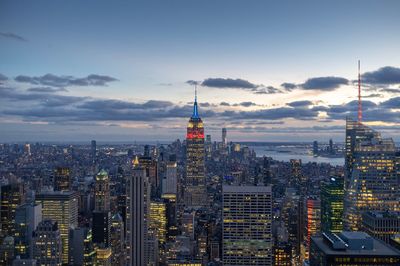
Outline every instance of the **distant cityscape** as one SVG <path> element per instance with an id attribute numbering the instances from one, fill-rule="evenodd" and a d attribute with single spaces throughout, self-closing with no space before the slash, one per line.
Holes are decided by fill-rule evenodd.
<path id="1" fill-rule="evenodd" d="M 106 266 L 185 265 L 400 265 L 400 206 L 399 201 L 400 153 L 393 140 L 382 137 L 380 133 L 358 121 L 347 118 L 346 123 L 346 138 L 344 143 L 335 143 L 330 139 L 323 145 L 315 141 L 309 144 L 273 144 L 237 143 L 229 141 L 229 130 L 221 128 L 221 140 L 212 140 L 205 130 L 206 123 L 201 118 L 196 96 L 186 131 L 186 139 L 173 141 L 169 144 L 112 144 L 97 145 L 95 140 L 85 145 L 27 143 L 22 145 L 4 143 L 0 145 L 0 164 L 1 190 L 0 265 L 102 265 Z M 278 153 L 286 156 L 279 159 L 267 155 L 271 152 L 279 158 Z M 324 158 L 325 162 L 316 162 L 314 158 Z"/>

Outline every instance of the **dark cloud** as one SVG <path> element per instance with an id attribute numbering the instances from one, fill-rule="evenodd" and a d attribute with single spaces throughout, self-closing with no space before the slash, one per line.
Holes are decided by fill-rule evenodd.
<path id="1" fill-rule="evenodd" d="M 151 100 L 144 103 L 136 103 L 118 100 L 107 99 L 105 100 L 97 99 L 88 101 L 87 101 L 78 106 L 79 108 L 96 110 L 99 109 L 115 110 L 132 109 L 130 110 L 137 109 L 161 109 L 173 106 L 173 103 L 166 101 L 161 101 Z"/>
<path id="2" fill-rule="evenodd" d="M 287 90 L 290 91 L 296 88 L 297 86 L 297 85 L 293 83 L 289 83 L 285 82 L 286 83 L 282 83 L 281 86 L 282 87 Z"/>
<path id="3" fill-rule="evenodd" d="M 209 78 L 204 80 L 201 84 L 201 85 L 206 87 L 221 88 L 229 88 L 248 89 L 254 89 L 259 87 L 259 85 L 254 84 L 246 80 L 241 79 L 221 78 Z"/>
<path id="4" fill-rule="evenodd" d="M 361 97 L 366 98 L 379 98 L 384 96 L 381 94 L 375 93 L 371 93 L 373 94 L 366 95 Z"/>
<path id="5" fill-rule="evenodd" d="M 220 105 L 223 106 L 230 106 L 230 104 L 226 102 L 221 102 Z"/>
<path id="6" fill-rule="evenodd" d="M 395 97 L 381 103 L 380 105 L 383 107 L 387 108 L 400 109 L 400 97 Z"/>
<path id="7" fill-rule="evenodd" d="M 400 89 L 390 88 L 383 88 L 378 91 L 382 92 L 393 93 L 393 94 L 400 93 Z"/>
<path id="8" fill-rule="evenodd" d="M 388 66 L 380 68 L 378 70 L 362 74 L 362 80 L 364 83 L 375 84 L 399 84 L 400 82 L 400 68 L 390 67 L 392 66 Z"/>
<path id="9" fill-rule="evenodd" d="M 27 42 L 28 40 L 21 36 L 10 32 L 0 32 L 0 37 L 6 38 L 22 42 Z"/>
<path id="10" fill-rule="evenodd" d="M 194 86 L 195 85 L 199 85 L 201 82 L 193 80 L 189 80 L 185 82 L 188 84 Z"/>
<path id="11" fill-rule="evenodd" d="M 4 75 L 0 73 L 0 84 L 2 84 L 6 81 L 9 80 L 7 79 L 9 78 Z"/>
<path id="12" fill-rule="evenodd" d="M 117 79 L 109 76 L 103 75 L 91 74 L 86 77 L 82 78 L 76 78 L 72 76 L 59 76 L 52 74 L 45 74 L 47 75 L 36 77 L 27 76 L 23 75 L 20 75 L 15 78 L 15 81 L 36 85 L 40 85 L 57 87 L 80 86 L 106 86 L 110 82 L 117 81 Z"/>
<path id="13" fill-rule="evenodd" d="M 286 104 L 292 107 L 307 107 L 313 104 L 312 102 L 307 100 L 302 100 L 304 101 L 296 101 Z"/>
<path id="14" fill-rule="evenodd" d="M 316 118 L 319 112 L 309 109 L 301 108 L 279 107 L 280 108 L 265 109 L 254 111 L 244 111 L 238 112 L 226 111 L 222 113 L 222 116 L 226 116 L 235 119 L 254 119 L 271 120 L 275 120 L 288 118 L 292 118 L 302 120 L 307 120 Z"/>
<path id="15" fill-rule="evenodd" d="M 45 93 L 50 93 L 63 92 L 67 92 L 68 90 L 64 88 L 60 88 L 44 87 L 32 87 L 34 88 L 30 88 L 26 90 L 30 92 Z"/>
<path id="16" fill-rule="evenodd" d="M 256 104 L 252 102 L 246 101 L 248 102 L 242 102 L 238 105 L 245 107 L 255 106 Z"/>
<path id="17" fill-rule="evenodd" d="M 342 85 L 346 85 L 350 82 L 347 79 L 339 77 L 335 77 L 332 76 L 328 77 L 322 77 L 312 78 L 308 79 L 305 83 L 301 84 L 301 87 L 306 90 L 317 90 L 330 91 L 334 90 L 338 88 Z"/>

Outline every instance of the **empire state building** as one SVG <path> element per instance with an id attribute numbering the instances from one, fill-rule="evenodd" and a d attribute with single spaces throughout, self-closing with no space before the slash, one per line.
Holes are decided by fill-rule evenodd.
<path id="1" fill-rule="evenodd" d="M 195 100 L 194 102 L 193 113 L 188 123 L 186 141 L 187 145 L 186 168 L 186 183 L 184 199 L 186 207 L 199 208 L 205 206 L 207 202 L 207 196 L 205 184 L 205 166 L 204 161 L 205 157 L 204 140 L 204 130 L 203 123 L 198 113 L 197 94 L 196 90 Z"/>

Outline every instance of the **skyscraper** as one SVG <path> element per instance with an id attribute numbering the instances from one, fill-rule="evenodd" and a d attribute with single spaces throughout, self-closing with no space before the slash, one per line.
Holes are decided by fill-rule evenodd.
<path id="1" fill-rule="evenodd" d="M 94 162 L 96 158 L 96 153 L 97 147 L 96 140 L 92 140 L 91 143 L 91 157 Z"/>
<path id="2" fill-rule="evenodd" d="M 34 259 L 36 259 L 38 265 L 47 265 L 62 266 L 62 244 L 61 237 L 57 222 L 50 220 L 46 219 L 39 223 L 35 231 L 33 236 L 34 240 Z"/>
<path id="3" fill-rule="evenodd" d="M 314 156 L 318 156 L 319 152 L 319 148 L 318 143 L 319 142 L 315 141 L 313 143 L 313 154 Z"/>
<path id="4" fill-rule="evenodd" d="M 105 170 L 101 170 L 96 176 L 95 187 L 95 209 L 93 212 L 92 226 L 93 242 L 97 244 L 101 244 L 105 247 L 108 247 L 110 240 L 110 228 L 111 224 L 110 203 L 110 197 L 109 178 L 108 174 Z"/>
<path id="5" fill-rule="evenodd" d="M 20 180 L 19 180 L 13 176 L 9 179 L 9 183 L 1 186 L 0 191 L 1 194 L 0 199 L 0 244 L 6 236 L 14 236 L 15 232 L 15 213 L 17 208 L 24 200 L 23 186 Z"/>
<path id="6" fill-rule="evenodd" d="M 204 162 L 205 158 L 204 139 L 204 130 L 203 123 L 198 113 L 197 94 L 196 94 L 194 104 L 193 113 L 188 123 L 186 141 L 187 145 L 186 168 L 186 175 L 185 200 L 185 205 L 189 207 L 202 207 L 206 205 L 207 201 L 207 196 L 205 184 L 205 167 Z"/>
<path id="7" fill-rule="evenodd" d="M 337 177 L 332 177 L 328 182 L 324 183 L 321 187 L 321 223 L 322 231 L 326 232 L 327 231 L 337 233 L 343 231 L 343 204 L 344 199 L 343 178 Z"/>
<path id="8" fill-rule="evenodd" d="M 124 225 L 123 220 L 120 214 L 118 213 L 112 217 L 111 224 L 111 237 L 110 244 L 112 251 L 112 264 L 116 266 L 125 266 L 125 259 L 126 255 L 124 245 L 125 234 L 124 233 Z"/>
<path id="9" fill-rule="evenodd" d="M 226 128 L 222 128 L 222 143 L 223 147 L 227 147 L 227 130 Z"/>
<path id="10" fill-rule="evenodd" d="M 363 212 L 372 210 L 383 211 L 395 211 L 399 210 L 399 200 L 400 194 L 398 180 L 398 174 L 395 166 L 397 161 L 395 144 L 392 139 L 383 139 L 379 133 L 360 123 L 347 119 L 346 124 L 346 131 L 345 192 L 345 228 L 350 230 L 357 231 L 361 229 L 361 216 Z"/>
<path id="11" fill-rule="evenodd" d="M 305 241 L 303 249 L 302 254 L 303 259 L 308 260 L 309 258 L 309 250 L 311 241 L 311 237 L 318 234 L 320 232 L 321 226 L 321 203 L 320 201 L 317 197 L 311 196 L 310 197 L 306 199 L 306 203 L 305 232 L 305 238 L 304 236 Z"/>
<path id="12" fill-rule="evenodd" d="M 127 223 L 127 264 L 133 266 L 138 266 L 145 265 L 146 258 L 145 257 L 145 244 L 147 237 L 147 216 L 149 200 L 148 201 L 149 193 L 149 187 L 148 180 L 145 169 L 139 165 L 135 165 L 133 170 L 132 175 L 128 180 L 127 193 L 127 215 L 126 219 Z"/>
<path id="13" fill-rule="evenodd" d="M 173 161 L 169 161 L 171 162 L 167 162 L 166 167 L 166 173 L 165 178 L 163 181 L 162 190 L 163 194 L 177 194 L 177 162 Z"/>
<path id="14" fill-rule="evenodd" d="M 78 194 L 75 192 L 44 192 L 36 195 L 36 204 L 42 204 L 42 213 L 43 219 L 50 219 L 58 224 L 58 228 L 60 232 L 62 243 L 62 263 L 68 263 L 69 259 L 69 231 L 71 227 L 77 227 L 78 223 Z"/>
<path id="15" fill-rule="evenodd" d="M 70 169 L 67 167 L 57 167 L 55 171 L 54 172 L 54 190 L 57 191 L 68 191 L 71 189 L 72 183 L 71 185 Z"/>
<path id="16" fill-rule="evenodd" d="M 384 241 L 389 244 L 390 238 L 400 234 L 400 212 L 376 211 L 370 211 L 362 213 L 362 225 L 363 231 L 367 233 L 373 237 Z"/>
<path id="17" fill-rule="evenodd" d="M 105 170 L 101 170 L 96 176 L 95 183 L 95 210 L 100 212 L 105 211 L 109 211 L 110 209 L 110 195 L 109 178 L 108 174 Z"/>
<path id="18" fill-rule="evenodd" d="M 148 230 L 149 232 L 153 232 L 157 239 L 159 243 L 159 244 L 163 244 L 166 242 L 167 222 L 166 211 L 166 207 L 165 203 L 152 201 L 150 204 L 149 223 Z"/>
<path id="19" fill-rule="evenodd" d="M 271 231 L 272 215 L 272 195 L 270 186 L 227 186 L 223 185 L 223 192 L 223 265 L 272 265 L 272 235 Z"/>
<path id="20" fill-rule="evenodd" d="M 20 258 L 26 259 L 32 257 L 33 248 L 32 243 L 32 235 L 37 226 L 42 220 L 42 206 L 39 204 L 30 203 L 26 203 L 17 207 L 16 211 L 15 220 L 15 246 L 16 256 L 20 256 Z"/>

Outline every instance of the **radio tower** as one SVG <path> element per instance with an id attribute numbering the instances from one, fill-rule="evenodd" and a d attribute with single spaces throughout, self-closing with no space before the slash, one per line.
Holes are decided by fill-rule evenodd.
<path id="1" fill-rule="evenodd" d="M 361 94 L 361 82 L 360 65 L 360 60 L 358 60 L 358 122 L 361 123 L 362 119 L 362 111 Z"/>

